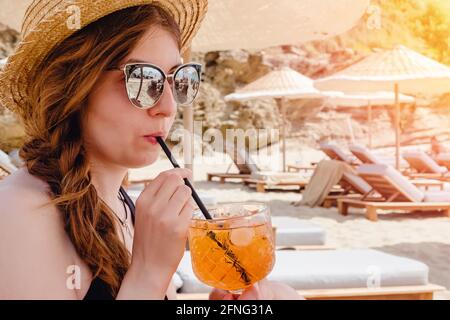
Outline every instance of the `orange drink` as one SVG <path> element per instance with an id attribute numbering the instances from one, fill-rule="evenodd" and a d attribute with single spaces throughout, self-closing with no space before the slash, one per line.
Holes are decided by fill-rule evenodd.
<path id="1" fill-rule="evenodd" d="M 210 286 L 234 292 L 238 292 L 248 287 L 267 276 L 272 269 L 275 261 L 274 246 L 274 239 L 269 210 L 266 205 L 258 203 L 227 203 L 209 209 L 212 220 L 203 219 L 200 211 L 194 213 L 189 230 L 189 241 L 193 270 L 199 280 Z"/>

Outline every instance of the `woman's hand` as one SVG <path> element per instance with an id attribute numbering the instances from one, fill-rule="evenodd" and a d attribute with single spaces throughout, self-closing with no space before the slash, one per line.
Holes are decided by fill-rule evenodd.
<path id="1" fill-rule="evenodd" d="M 210 300 L 303 300 L 303 298 L 292 288 L 282 283 L 270 281 L 264 279 L 250 287 L 245 290 L 242 294 L 238 295 L 232 294 L 220 289 L 215 289 L 211 292 L 210 296 Z"/>
<path id="2" fill-rule="evenodd" d="M 158 297 L 163 298 L 172 277 L 185 251 L 188 229 L 194 208 L 191 198 L 191 190 L 185 184 L 183 179 L 191 177 L 191 171 L 186 169 L 173 169 L 162 173 L 147 186 L 136 201 L 135 233 L 133 243 L 132 262 L 125 280 L 138 284 L 143 291 L 151 288 L 153 292 L 158 293 Z"/>

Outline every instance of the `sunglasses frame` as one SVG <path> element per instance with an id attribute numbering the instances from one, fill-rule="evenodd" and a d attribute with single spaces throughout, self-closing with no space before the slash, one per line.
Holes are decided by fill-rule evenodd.
<path id="1" fill-rule="evenodd" d="M 117 67 L 109 69 L 110 70 L 122 71 L 125 76 L 125 84 L 128 98 L 132 105 L 137 108 L 141 110 L 146 110 L 152 108 L 157 105 L 164 91 L 165 85 L 166 80 L 167 80 L 172 90 L 172 95 L 176 102 L 180 105 L 187 105 L 179 103 L 175 97 L 174 90 L 174 79 L 178 72 L 182 69 L 188 67 L 194 67 L 198 74 L 199 80 L 199 86 L 201 82 L 201 77 L 202 65 L 198 63 L 186 63 L 179 66 L 172 72 L 170 74 L 166 74 L 161 68 L 155 65 L 148 63 L 128 63 Z M 137 106 L 132 100 L 129 94 L 127 83 L 129 78 L 129 74 L 127 72 L 127 68 L 132 66 L 137 66 L 142 68 L 149 67 L 155 69 L 162 74 L 163 78 L 163 88 L 161 94 L 152 106 Z M 198 90 L 193 98 L 193 102 L 198 94 Z M 187 104 L 191 104 L 191 102 Z"/>

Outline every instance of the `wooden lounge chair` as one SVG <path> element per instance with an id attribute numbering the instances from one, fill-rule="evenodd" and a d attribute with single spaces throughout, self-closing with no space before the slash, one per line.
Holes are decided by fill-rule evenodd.
<path id="1" fill-rule="evenodd" d="M 355 157 L 356 157 L 364 164 L 381 164 L 382 162 L 368 149 L 363 146 L 359 145 L 352 145 L 348 147 L 350 148 L 349 149 Z"/>
<path id="2" fill-rule="evenodd" d="M 309 182 L 309 179 L 304 179 L 300 178 L 294 180 L 290 179 L 284 180 L 282 178 L 278 181 L 271 181 L 262 179 L 254 178 L 244 179 L 244 184 L 252 188 L 256 188 L 256 191 L 262 193 L 266 192 L 268 190 L 279 189 L 294 188 L 300 192 L 304 189 Z"/>
<path id="3" fill-rule="evenodd" d="M 1 150 L 0 151 L 0 180 L 4 179 L 7 176 L 19 169 L 11 162 L 11 161 L 8 155 L 9 154 L 7 154 Z"/>
<path id="4" fill-rule="evenodd" d="M 421 191 L 409 180 L 391 166 L 383 165 L 362 165 L 357 169 L 358 175 L 364 179 L 374 190 L 360 199 L 345 199 L 347 198 L 338 199 L 338 209 L 340 214 L 347 215 L 349 207 L 357 207 L 366 209 L 366 217 L 372 221 L 377 221 L 378 217 L 378 210 L 426 211 L 434 210 L 443 211 L 445 215 L 450 216 L 450 194 L 442 191 Z M 372 196 L 375 192 L 379 194 L 379 198 L 376 197 L 369 200 L 368 197 Z"/>
<path id="5" fill-rule="evenodd" d="M 354 249 L 350 250 L 340 249 L 341 250 L 297 251 L 276 251 L 276 261 L 275 266 L 267 279 L 285 283 L 297 290 L 298 293 L 307 299 L 344 299 L 353 300 L 376 299 L 380 300 L 395 299 L 432 299 L 434 292 L 444 290 L 446 288 L 428 283 L 429 268 L 420 261 L 401 257 L 375 250 L 365 249 Z M 178 298 L 183 300 L 198 299 L 207 299 L 211 288 L 206 286 L 197 279 L 193 272 L 189 253 L 186 253 L 181 262 L 176 273 L 181 281 Z"/>
<path id="6" fill-rule="evenodd" d="M 402 154 L 403 158 L 408 162 L 411 168 L 416 172 L 407 174 L 412 178 L 424 178 L 445 180 L 450 180 L 450 173 L 446 166 L 440 166 L 436 161 L 423 151 L 410 151 Z"/>
<path id="7" fill-rule="evenodd" d="M 357 163 L 356 158 L 350 155 L 345 154 L 338 146 L 326 143 L 321 143 L 320 145 L 320 149 L 332 160 L 338 160 L 346 162 L 352 165 L 358 164 Z"/>
<path id="8" fill-rule="evenodd" d="M 11 174 L 11 172 L 2 166 L 1 162 L 0 165 L 0 181 L 5 178 Z"/>
<path id="9" fill-rule="evenodd" d="M 238 148 L 235 148 L 234 144 L 226 143 L 225 150 L 232 160 L 234 164 L 238 170 L 238 173 L 231 173 L 229 172 L 232 166 L 232 164 L 228 167 L 226 173 L 207 173 L 207 181 L 213 181 L 214 178 L 219 178 L 220 183 L 224 183 L 229 180 L 234 180 L 236 179 L 240 181 L 250 178 L 252 172 L 256 172 L 260 170 L 247 151 L 248 150 L 238 150 Z"/>
<path id="10" fill-rule="evenodd" d="M 288 172 L 299 172 L 303 171 L 307 172 L 315 170 L 316 166 L 317 165 L 298 165 L 290 164 L 292 165 L 287 165 L 287 168 Z"/>
<path id="11" fill-rule="evenodd" d="M 226 173 L 207 173 L 207 180 L 211 181 L 215 178 L 219 178 L 220 183 L 223 183 L 231 179 L 239 179 L 247 185 L 251 187 L 256 187 L 258 192 L 264 192 L 269 189 L 283 187 L 297 187 L 301 190 L 308 182 L 308 179 L 303 178 L 301 174 L 289 172 L 288 173 L 269 171 L 262 171 L 253 160 L 247 151 L 244 149 L 239 150 L 231 144 L 226 144 L 226 150 L 229 155 L 238 169 L 240 173 L 229 173 L 228 171 L 231 167 L 229 167 Z"/>
<path id="12" fill-rule="evenodd" d="M 350 145 L 349 149 L 355 157 L 356 157 L 364 164 L 389 164 L 391 163 L 386 163 L 385 159 L 381 159 L 377 156 L 369 149 L 364 146 L 360 145 Z M 403 166 L 400 170 L 402 174 L 408 174 L 410 170 L 410 168 L 403 168 Z"/>
<path id="13" fill-rule="evenodd" d="M 344 199 L 344 198 L 357 200 L 364 198 L 367 202 L 369 199 L 368 194 L 372 192 L 372 187 L 363 179 L 357 175 L 349 173 L 344 173 L 344 175 L 339 183 L 343 190 L 342 192 L 335 194 L 331 194 L 326 197 L 322 205 L 323 207 L 328 208 L 337 205 L 338 199 Z M 430 189 L 442 191 L 444 190 L 444 182 L 442 181 L 431 179 L 414 179 L 410 182 L 417 187 L 426 191 L 430 190 Z M 373 195 L 372 193 L 372 198 L 376 200 L 379 199 L 379 195 Z"/>
<path id="14" fill-rule="evenodd" d="M 450 169 L 450 153 L 441 153 L 443 154 L 439 154 L 436 158 L 437 163 L 441 166 L 445 166 L 449 171 Z"/>
<path id="15" fill-rule="evenodd" d="M 323 207 L 327 208 L 337 205 L 337 200 L 343 198 L 360 198 L 372 191 L 372 187 L 363 179 L 357 175 L 347 172 L 345 172 L 342 177 L 338 184 L 342 188 L 342 192 L 335 194 L 331 194 L 327 196 L 322 204 Z"/>

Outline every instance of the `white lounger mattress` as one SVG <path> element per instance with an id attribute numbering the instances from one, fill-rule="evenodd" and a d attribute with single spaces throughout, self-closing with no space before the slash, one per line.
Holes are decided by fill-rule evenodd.
<path id="1" fill-rule="evenodd" d="M 293 217 L 277 216 L 272 216 L 272 225 L 277 228 L 276 231 L 276 246 L 292 246 L 315 245 L 325 245 L 326 234 L 323 228 L 319 225 L 308 221 Z"/>
<path id="2" fill-rule="evenodd" d="M 428 268 L 424 263 L 407 258 L 400 257 L 370 249 L 356 250 L 283 251 L 276 251 L 276 265 L 267 279 L 285 283 L 297 290 L 320 289 L 365 288 L 379 283 L 381 287 L 423 285 L 428 284 Z M 201 283 L 194 275 L 191 264 L 190 254 L 187 250 L 178 268 L 177 274 L 181 279 L 182 285 L 179 293 L 203 293 L 210 292 L 212 288 Z"/>

